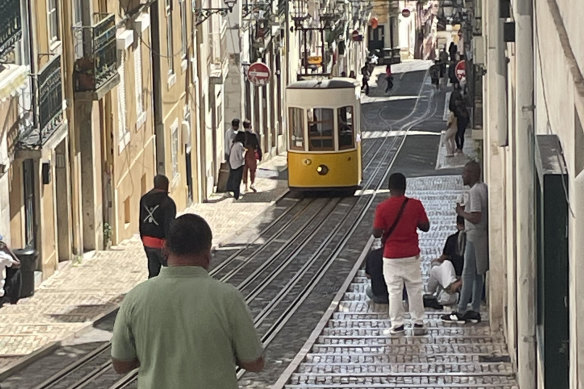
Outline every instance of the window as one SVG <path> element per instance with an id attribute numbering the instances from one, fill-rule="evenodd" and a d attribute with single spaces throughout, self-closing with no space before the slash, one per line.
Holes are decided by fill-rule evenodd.
<path id="1" fill-rule="evenodd" d="M 346 106 L 338 109 L 338 116 L 337 120 L 338 124 L 338 134 L 339 150 L 354 148 L 354 139 L 353 110 L 353 106 Z"/>
<path id="2" fill-rule="evenodd" d="M 288 114 L 289 118 L 288 123 L 289 123 L 290 145 L 290 150 L 304 150 L 304 126 L 303 109 L 299 108 L 289 108 L 289 112 Z"/>
<path id="3" fill-rule="evenodd" d="M 316 108 L 307 110 L 308 125 L 309 151 L 334 151 L 334 136 L 333 132 L 334 128 L 334 110 L 327 108 Z"/>
<path id="4" fill-rule="evenodd" d="M 174 74 L 174 65 L 173 30 L 172 9 L 173 11 L 172 4 L 172 0 L 166 0 L 167 29 L 166 34 L 167 32 L 167 50 L 168 74 Z"/>
<path id="5" fill-rule="evenodd" d="M 186 0 L 180 0 L 180 6 L 181 28 L 181 51 L 183 60 L 187 59 L 188 52 L 188 48 L 187 41 L 188 43 L 187 28 L 187 21 Z"/>
<path id="6" fill-rule="evenodd" d="M 126 119 L 127 114 L 126 109 L 125 81 L 125 52 L 120 52 L 120 65 L 118 71 L 120 78 L 120 82 L 118 86 L 118 131 L 119 137 L 118 141 L 119 151 L 120 152 L 124 149 L 129 142 L 130 138 L 130 133 L 127 126 Z"/>
<path id="7" fill-rule="evenodd" d="M 176 179 L 179 175 L 178 153 L 179 149 L 179 138 L 178 125 L 178 121 L 175 121 L 171 127 L 171 162 L 173 175 L 173 179 Z"/>
<path id="8" fill-rule="evenodd" d="M 58 11 L 57 4 L 58 0 L 48 0 L 47 6 L 47 10 L 48 18 L 47 18 L 49 30 L 49 41 L 52 43 L 59 40 L 59 28 Z"/>

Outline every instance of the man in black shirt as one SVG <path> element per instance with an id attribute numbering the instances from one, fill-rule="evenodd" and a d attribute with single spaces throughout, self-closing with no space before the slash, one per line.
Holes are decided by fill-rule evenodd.
<path id="1" fill-rule="evenodd" d="M 140 201 L 140 220 L 139 229 L 140 235 L 148 260 L 149 279 L 159 274 L 161 266 L 167 266 L 166 259 L 163 255 L 162 251 L 170 224 L 175 219 L 176 213 L 176 206 L 174 202 L 168 195 L 169 181 L 167 177 L 163 175 L 156 175 L 154 178 L 154 188 L 143 196 Z"/>
<path id="2" fill-rule="evenodd" d="M 464 230 L 464 218 L 457 216 L 457 232 L 448 237 L 445 244 L 442 255 L 438 258 L 433 260 L 427 287 L 427 293 L 436 294 L 438 304 L 447 305 L 455 304 L 457 299 L 456 292 L 459 291 L 462 285 L 461 276 L 464 264 L 464 251 L 466 243 L 466 234 Z"/>
<path id="3" fill-rule="evenodd" d="M 365 269 L 367 277 L 371 279 L 371 286 L 367 288 L 366 292 L 369 298 L 371 298 L 375 303 L 382 304 L 389 304 L 387 287 L 383 273 L 383 247 L 376 249 L 369 252 L 366 258 L 366 269 Z"/>

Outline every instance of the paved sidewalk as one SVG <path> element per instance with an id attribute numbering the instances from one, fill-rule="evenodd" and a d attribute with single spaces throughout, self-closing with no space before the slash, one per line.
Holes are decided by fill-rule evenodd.
<path id="1" fill-rule="evenodd" d="M 147 278 L 146 258 L 139 238 L 137 235 L 106 251 L 99 251 L 79 262 L 70 262 L 42 284 L 31 298 L 21 299 L 17 305 L 5 305 L 0 311 L 0 371 L 5 370 L 25 356 L 53 342 L 63 340 L 89 325 L 99 317 L 115 308 L 120 303 L 124 294 L 134 286 Z M 213 243 L 215 247 L 229 241 L 251 221 L 267 209 L 279 198 L 287 192 L 287 181 L 281 176 L 286 164 L 286 156 L 277 156 L 259 166 L 256 182 L 258 193 L 246 193 L 237 201 L 222 194 L 214 194 L 207 203 L 195 204 L 184 211 L 199 214 L 207 220 L 211 227 L 214 235 Z"/>

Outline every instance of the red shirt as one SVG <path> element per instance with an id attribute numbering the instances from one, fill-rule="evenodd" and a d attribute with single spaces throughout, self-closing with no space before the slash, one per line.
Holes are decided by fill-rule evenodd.
<path id="1" fill-rule="evenodd" d="M 421 202 L 417 199 L 409 198 L 398 223 L 389 238 L 384 244 L 384 252 L 383 256 L 386 258 L 404 258 L 418 255 L 420 251 L 418 243 L 418 239 L 417 228 L 419 223 L 428 222 L 428 218 Z M 390 197 L 377 206 L 375 213 L 374 223 L 373 227 L 379 229 L 383 229 L 384 233 L 392 226 L 405 199 L 405 196 Z"/>

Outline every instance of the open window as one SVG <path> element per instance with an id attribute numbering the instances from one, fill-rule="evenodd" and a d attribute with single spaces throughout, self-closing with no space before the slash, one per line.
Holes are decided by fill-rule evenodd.
<path id="1" fill-rule="evenodd" d="M 347 107 L 342 107 L 337 110 L 338 114 L 338 134 L 339 150 L 342 150 L 354 148 L 354 133 L 353 110 L 353 106 L 345 106 Z"/>
<path id="2" fill-rule="evenodd" d="M 308 123 L 309 151 L 334 151 L 334 110 L 327 108 L 311 108 L 307 110 Z"/>
<path id="3" fill-rule="evenodd" d="M 301 108 L 295 108 L 291 107 L 288 114 L 289 118 L 289 134 L 290 138 L 289 142 L 289 146 L 291 150 L 295 150 L 304 151 L 304 119 L 303 114 L 304 110 Z"/>

